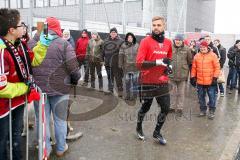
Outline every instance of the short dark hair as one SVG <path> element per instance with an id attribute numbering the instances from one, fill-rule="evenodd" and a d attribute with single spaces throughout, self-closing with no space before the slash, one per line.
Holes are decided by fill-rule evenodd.
<path id="1" fill-rule="evenodd" d="M 4 9 L 0 9 L 0 23 L 1 21 L 0 30 L 0 36 L 6 36 L 8 32 L 9 29 L 12 28 L 16 28 L 18 23 L 19 23 L 20 19 L 20 15 L 19 11 L 15 9 L 11 9 L 3 8 Z"/>
<path id="2" fill-rule="evenodd" d="M 214 42 L 217 41 L 219 44 L 220 42 L 220 40 L 219 39 L 215 39 Z"/>

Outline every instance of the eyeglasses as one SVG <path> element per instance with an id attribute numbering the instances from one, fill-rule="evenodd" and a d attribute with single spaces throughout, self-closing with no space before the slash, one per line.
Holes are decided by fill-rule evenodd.
<path id="1" fill-rule="evenodd" d="M 14 28 L 22 27 L 26 27 L 27 28 L 26 24 L 24 22 L 20 22 L 22 23 Z"/>

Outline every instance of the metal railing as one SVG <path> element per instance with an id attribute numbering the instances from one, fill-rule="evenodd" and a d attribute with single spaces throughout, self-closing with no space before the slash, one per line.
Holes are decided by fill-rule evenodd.
<path id="1" fill-rule="evenodd" d="M 40 160 L 47 159 L 47 153 L 45 141 L 46 139 L 45 118 L 45 114 L 44 110 L 45 108 L 45 104 L 46 94 L 41 92 L 43 91 L 38 87 L 36 87 L 40 95 L 40 99 L 38 108 L 39 112 L 38 117 L 39 118 L 38 125 L 39 128 L 37 129 L 38 133 L 38 159 Z M 13 142 L 12 123 L 12 99 L 9 99 L 9 138 L 10 146 L 9 144 L 10 150 L 9 151 L 10 155 L 9 156 L 10 160 L 14 159 L 13 158 Z M 26 156 L 26 160 L 30 159 L 29 158 L 29 127 L 28 129 L 29 121 L 28 123 L 29 116 L 27 111 L 26 118 Z M 26 95 L 25 98 L 25 106 L 23 107 L 28 107 L 28 100 Z"/>

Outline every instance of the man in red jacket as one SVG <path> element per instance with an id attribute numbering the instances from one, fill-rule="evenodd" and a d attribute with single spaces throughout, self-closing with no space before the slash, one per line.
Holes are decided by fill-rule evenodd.
<path id="1" fill-rule="evenodd" d="M 141 86 L 140 90 L 140 94 L 142 102 L 142 106 L 138 113 L 138 118 L 136 131 L 139 138 L 140 139 L 144 140 L 144 135 L 142 129 L 142 123 L 145 115 L 149 110 L 151 106 L 154 96 L 161 110 L 158 116 L 155 130 L 153 134 L 154 139 L 161 144 L 165 145 L 166 141 L 161 134 L 160 131 L 164 123 L 170 108 L 170 97 L 168 85 L 169 77 L 168 79 L 168 74 L 170 74 L 172 70 L 171 69 L 170 61 L 172 57 L 172 44 L 170 40 L 164 37 L 165 19 L 162 17 L 157 16 L 152 18 L 152 35 L 145 38 L 141 41 L 136 60 L 138 69 L 139 67 L 140 73 L 139 82 Z"/>
<path id="2" fill-rule="evenodd" d="M 81 34 L 81 37 L 77 40 L 76 47 L 76 54 L 79 64 L 80 69 L 83 64 L 84 66 L 84 73 L 85 71 L 84 81 L 83 85 L 86 86 L 87 86 L 89 78 L 89 65 L 87 60 L 86 59 L 86 53 L 89 40 L 88 31 L 85 29 L 84 29 Z"/>

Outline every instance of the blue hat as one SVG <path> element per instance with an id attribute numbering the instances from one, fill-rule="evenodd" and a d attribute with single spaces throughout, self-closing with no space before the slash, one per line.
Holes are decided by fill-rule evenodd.
<path id="1" fill-rule="evenodd" d="M 176 40 L 180 40 L 183 41 L 184 39 L 184 34 L 176 34 L 174 39 Z"/>

